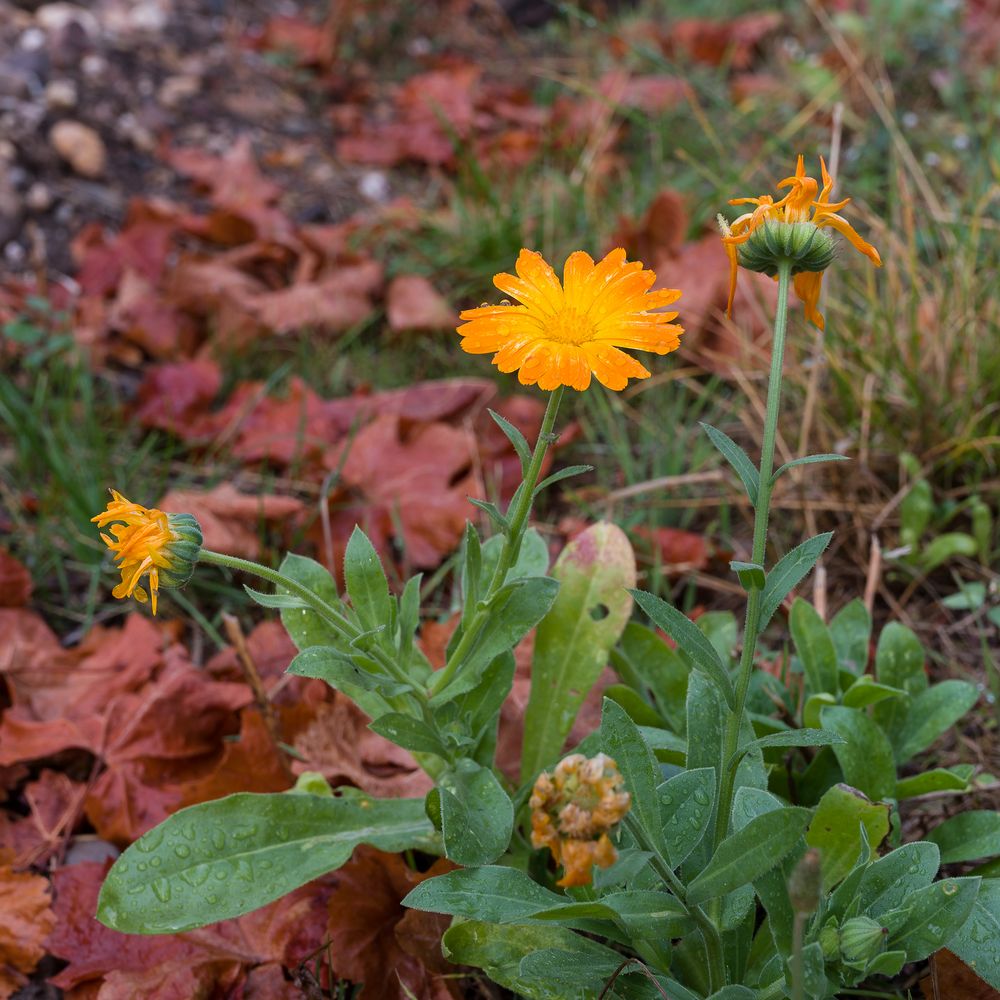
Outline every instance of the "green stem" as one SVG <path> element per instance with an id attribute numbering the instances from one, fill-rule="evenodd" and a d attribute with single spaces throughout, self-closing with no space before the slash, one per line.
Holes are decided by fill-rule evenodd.
<path id="1" fill-rule="evenodd" d="M 652 855 L 651 863 L 657 874 L 682 905 L 698 927 L 704 942 L 708 959 L 709 985 L 713 992 L 725 985 L 727 977 L 723 947 L 719 929 L 699 905 L 687 903 L 685 888 L 667 860 L 648 836 L 637 819 L 627 813 L 623 823 L 641 848 Z"/>
<path id="2" fill-rule="evenodd" d="M 534 492 L 548 446 L 555 440 L 553 429 L 565 387 L 560 385 L 550 395 L 534 450 L 523 480 L 508 512 L 508 523 L 501 552 L 489 585 L 469 623 L 443 668 L 433 675 L 428 690 L 432 696 L 442 690 L 453 678 L 473 647 L 483 626 L 491 614 L 491 603 L 502 586 L 510 569 L 517 557 L 534 498 Z"/>
<path id="3" fill-rule="evenodd" d="M 783 372 L 788 300 L 791 275 L 791 261 L 783 261 L 778 270 L 778 298 L 775 317 L 764 431 L 759 470 L 759 490 L 755 505 L 752 562 L 763 566 L 765 556 L 772 485 L 771 481 Z M 762 590 L 754 586 L 749 593 L 745 623 L 743 645 L 736 691 L 736 705 L 728 719 L 723 743 L 715 836 L 715 848 L 728 834 L 737 769 L 728 768 L 728 762 L 737 751 L 742 720 L 753 670 L 753 665 L 760 628 Z"/>

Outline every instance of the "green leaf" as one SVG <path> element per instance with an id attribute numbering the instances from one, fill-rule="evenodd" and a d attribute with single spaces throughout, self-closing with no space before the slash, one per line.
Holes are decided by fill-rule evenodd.
<path id="1" fill-rule="evenodd" d="M 436 913 L 479 919 L 498 924 L 522 922 L 539 913 L 572 901 L 539 885 L 523 872 L 509 867 L 488 865 L 483 867 L 458 869 L 427 880 L 416 886 L 402 901 L 403 906 Z"/>
<path id="2" fill-rule="evenodd" d="M 947 947 L 994 989 L 1000 990 L 1000 890 L 1000 878 L 983 879 L 972 911 L 964 924 L 947 942 Z"/>
<path id="3" fill-rule="evenodd" d="M 843 694 L 843 704 L 850 708 L 863 708 L 882 701 L 888 698 L 907 698 L 906 693 L 900 689 L 890 687 L 876 682 L 870 674 L 863 674 L 857 678 Z"/>
<path id="4" fill-rule="evenodd" d="M 863 674 L 868 664 L 872 626 L 871 617 L 861 599 L 855 598 L 842 608 L 831 620 L 829 627 L 837 654 L 838 665 L 857 675 Z"/>
<path id="5" fill-rule="evenodd" d="M 897 622 L 889 622 L 880 635 L 876 651 L 875 662 L 876 677 L 880 683 L 892 688 L 903 690 L 912 698 L 928 688 L 928 681 L 924 668 L 925 654 L 919 639 L 911 630 Z M 878 704 L 875 708 L 873 718 L 893 740 L 897 729 L 901 727 L 909 709 L 909 704 L 901 699 Z"/>
<path id="6" fill-rule="evenodd" d="M 332 798 L 304 795 L 242 793 L 182 809 L 136 841 L 117 860 L 103 883 L 98 904 L 98 918 L 107 926 L 119 931 L 144 934 L 175 933 L 248 913 L 345 863 L 362 842 L 389 853 L 414 848 L 436 853 L 437 838 L 424 812 L 423 799 L 376 800 L 361 794 Z"/>
<path id="7" fill-rule="evenodd" d="M 636 818 L 657 849 L 664 850 L 659 802 L 656 788 L 659 769 L 654 757 L 635 724 L 621 707 L 609 699 L 604 699 L 600 729 L 602 749 L 615 760 L 623 777 L 626 789 L 632 795 L 631 815 Z"/>
<path id="8" fill-rule="evenodd" d="M 918 479 L 913 485 L 902 500 L 899 508 L 901 523 L 900 539 L 903 545 L 916 549 L 923 534 L 929 524 L 934 508 L 933 498 L 930 483 L 925 479 Z"/>
<path id="9" fill-rule="evenodd" d="M 923 572 L 929 573 L 947 561 L 957 556 L 975 557 L 978 553 L 979 547 L 977 542 L 970 534 L 955 532 L 949 532 L 937 536 L 924 548 L 919 553 L 918 560 Z"/>
<path id="10" fill-rule="evenodd" d="M 509 524 L 506 518 L 496 504 L 476 498 L 471 497 L 467 497 L 469 502 L 486 513 L 498 530 L 505 534 L 509 529 Z"/>
<path id="11" fill-rule="evenodd" d="M 877 919 L 881 914 L 905 906 L 910 894 L 931 884 L 940 866 L 940 854 L 935 844 L 924 842 L 914 842 L 905 845 L 877 860 L 864 870 L 856 892 L 857 912 Z"/>
<path id="12" fill-rule="evenodd" d="M 942 864 L 977 860 L 1000 854 L 1000 813 L 989 810 L 974 810 L 958 814 L 938 826 L 928 834 L 928 840 L 940 847 Z"/>
<path id="13" fill-rule="evenodd" d="M 244 590 L 253 601 L 263 607 L 271 609 L 307 609 L 311 606 L 300 597 L 286 593 L 270 593 L 259 591 L 244 584 Z"/>
<path id="14" fill-rule="evenodd" d="M 913 698 L 901 729 L 894 734 L 893 742 L 898 763 L 904 763 L 930 746 L 970 710 L 978 699 L 978 692 L 973 685 L 959 680 L 946 680 L 922 691 Z"/>
<path id="15" fill-rule="evenodd" d="M 484 671 L 478 684 L 470 690 L 457 695 L 442 708 L 451 713 L 462 731 L 478 744 L 472 755 L 478 763 L 487 766 L 492 763 L 496 741 L 498 714 L 512 687 L 516 667 L 513 652 L 505 652 L 494 659 Z"/>
<path id="16" fill-rule="evenodd" d="M 399 713 L 387 713 L 380 716 L 370 723 L 368 728 L 399 746 L 412 751 L 436 754 L 446 760 L 451 758 L 436 731 L 424 722 L 413 717 Z"/>
<path id="17" fill-rule="evenodd" d="M 488 409 L 489 414 L 514 448 L 521 462 L 522 476 L 526 473 L 531 462 L 532 452 L 527 440 L 521 431 L 500 414 L 492 409 Z"/>
<path id="18" fill-rule="evenodd" d="M 707 1000 L 755 1000 L 759 995 L 757 991 L 741 985 L 729 985 L 714 993 Z"/>
<path id="19" fill-rule="evenodd" d="M 813 537 L 798 545 L 781 558 L 768 575 L 766 584 L 761 599 L 761 610 L 760 629 L 765 628 L 784 599 L 799 582 L 809 573 L 828 545 L 833 536 L 831 531 Z"/>
<path id="20" fill-rule="evenodd" d="M 603 522 L 591 526 L 567 544 L 552 570 L 552 576 L 559 581 L 559 590 L 551 607 L 537 628 L 532 666 L 530 695 L 525 711 L 521 777 L 524 782 L 557 759 L 583 702 L 608 662 L 610 650 L 618 640 L 631 614 L 631 601 L 626 589 L 635 586 L 635 559 L 630 542 L 624 532 L 615 525 Z"/>
<path id="21" fill-rule="evenodd" d="M 621 924 L 630 938 L 650 940 L 678 937 L 695 926 L 683 907 L 673 896 L 653 890 L 630 890 L 601 896 L 598 900 L 577 902 L 572 899 L 562 899 L 558 905 L 531 915 L 532 920 L 560 922 L 594 919 L 613 920 Z"/>
<path id="22" fill-rule="evenodd" d="M 677 609 L 654 595 L 644 591 L 633 590 L 632 594 L 638 604 L 653 622 L 676 641 L 681 649 L 691 658 L 695 665 L 709 675 L 719 688 L 731 710 L 735 708 L 735 693 L 728 671 L 711 643 L 694 623 Z"/>
<path id="23" fill-rule="evenodd" d="M 685 703 L 690 667 L 682 655 L 673 649 L 651 628 L 634 621 L 627 624 L 618 647 L 611 655 L 611 661 L 619 675 L 628 683 L 647 687 L 658 711 L 677 734 L 683 732 L 685 724 Z"/>
<path id="24" fill-rule="evenodd" d="M 389 629 L 394 625 L 395 605 L 389 591 L 388 582 L 379 557 L 373 545 L 360 527 L 355 526 L 345 550 L 344 563 L 344 575 L 347 592 L 364 630 L 374 630 L 381 627 Z"/>
<path id="25" fill-rule="evenodd" d="M 821 716 L 823 726 L 841 735 L 845 740 L 832 748 L 847 783 L 863 792 L 871 799 L 878 800 L 893 796 L 896 784 L 896 769 L 891 745 L 882 730 L 863 711 L 837 706 L 829 706 L 822 709 Z"/>
<path id="26" fill-rule="evenodd" d="M 889 833 L 889 805 L 872 803 L 860 791 L 843 784 L 838 784 L 827 790 L 818 804 L 806 834 L 806 843 L 822 852 L 823 885 L 828 889 L 840 882 L 851 870 L 862 846 L 860 828 L 863 824 L 868 843 L 877 847 Z"/>
<path id="27" fill-rule="evenodd" d="M 655 728 L 639 725 L 639 729 L 646 743 L 660 762 L 683 766 L 686 760 L 687 750 L 686 740 L 663 728 Z"/>
<path id="28" fill-rule="evenodd" d="M 529 528 L 524 533 L 515 562 L 506 575 L 504 583 L 508 584 L 518 579 L 532 577 L 543 577 L 548 573 L 550 557 L 548 543 L 535 528 Z M 484 584 L 492 578 L 505 541 L 502 536 L 496 535 L 482 544 L 483 578 Z"/>
<path id="29" fill-rule="evenodd" d="M 792 468 L 804 465 L 814 464 L 818 463 L 848 461 L 849 457 L 844 455 L 829 453 L 811 455 L 796 459 L 784 464 L 775 471 L 770 480 L 772 486 L 781 475 Z"/>
<path id="30" fill-rule="evenodd" d="M 321 679 L 334 689 L 342 692 L 358 705 L 365 713 L 374 718 L 382 715 L 389 709 L 385 699 L 407 691 L 407 687 L 382 676 L 363 669 L 336 648 L 328 646 L 313 646 L 305 649 L 295 657 L 287 669 L 288 674 Z"/>
<path id="31" fill-rule="evenodd" d="M 907 799 L 942 791 L 966 791 L 969 787 L 969 780 L 949 769 L 935 769 L 902 779 L 897 782 L 894 797 L 899 800 Z"/>
<path id="32" fill-rule="evenodd" d="M 810 818 L 809 810 L 797 807 L 787 807 L 758 815 L 744 827 L 724 839 L 707 865 L 688 886 L 688 902 L 697 903 L 732 892 L 744 885 L 749 884 L 778 864 L 795 846 L 805 830 Z"/>
<path id="33" fill-rule="evenodd" d="M 457 964 L 469 965 L 482 969 L 494 982 L 530 1000 L 566 1000 L 568 995 L 562 983 L 552 984 L 534 973 L 521 974 L 521 961 L 536 952 L 557 949 L 568 953 L 569 964 L 579 966 L 593 981 L 596 996 L 604 982 L 600 976 L 612 974 L 622 960 L 620 954 L 562 927 L 536 924 L 522 925 L 500 925 L 473 920 L 453 923 L 442 938 L 442 952 L 447 959 Z"/>
<path id="34" fill-rule="evenodd" d="M 807 601 L 797 597 L 793 604 L 790 616 L 790 629 L 797 653 L 802 663 L 810 692 L 816 694 L 825 692 L 835 694 L 839 691 L 837 655 L 831 634 L 819 614 Z"/>
<path id="35" fill-rule="evenodd" d="M 910 913 L 901 928 L 889 937 L 888 945 L 904 948 L 907 962 L 920 961 L 945 945 L 965 924 L 973 910 L 982 880 L 977 877 L 949 878 L 909 894 L 903 905 Z M 888 921 L 888 913 L 882 919 Z"/>
<path id="36" fill-rule="evenodd" d="M 710 823 L 713 814 L 716 791 L 716 771 L 713 766 L 682 771 L 657 787 L 659 801 L 664 844 L 667 858 L 673 868 L 678 867 L 701 841 Z"/>
<path id="37" fill-rule="evenodd" d="M 440 781 L 442 835 L 446 856 L 460 865 L 473 866 L 487 864 L 499 857 L 509 846 L 514 816 L 513 806 L 509 797 L 492 771 L 466 758 L 441 776 Z"/>
<path id="38" fill-rule="evenodd" d="M 737 575 L 744 590 L 748 592 L 755 589 L 763 589 L 766 580 L 764 568 L 761 564 L 738 561 L 730 561 L 730 567 Z"/>
<path id="39" fill-rule="evenodd" d="M 705 422 L 699 423 L 714 445 L 732 467 L 742 481 L 751 504 L 755 507 L 760 492 L 759 473 L 744 450 L 722 431 Z"/>
<path id="40" fill-rule="evenodd" d="M 346 642 L 342 634 L 314 611 L 308 609 L 288 608 L 281 611 L 281 622 L 300 651 L 312 646 L 341 646 Z M 290 553 L 282 561 L 279 572 L 306 587 L 334 609 L 342 613 L 346 610 L 339 597 L 335 581 L 331 575 L 321 564 L 309 558 Z"/>
<path id="41" fill-rule="evenodd" d="M 535 488 L 532 495 L 536 497 L 543 491 L 556 483 L 572 477 L 593 471 L 594 467 L 590 465 L 583 464 L 566 467 L 550 475 L 540 482 Z"/>
<path id="42" fill-rule="evenodd" d="M 629 715 L 636 724 L 646 729 L 655 728 L 661 728 L 665 725 L 665 721 L 654 708 L 632 688 L 622 684 L 611 684 L 602 691 L 603 697 L 608 698 L 620 705 Z"/>
<path id="43" fill-rule="evenodd" d="M 821 729 L 804 728 L 781 731 L 758 738 L 745 745 L 734 755 L 734 759 L 739 760 L 749 752 L 755 749 L 804 747 L 827 746 L 844 743 L 844 738 L 837 733 Z"/>

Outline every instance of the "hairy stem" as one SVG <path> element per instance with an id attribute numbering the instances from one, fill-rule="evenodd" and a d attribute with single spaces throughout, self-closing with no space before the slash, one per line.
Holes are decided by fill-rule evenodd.
<path id="1" fill-rule="evenodd" d="M 555 438 L 553 428 L 565 387 L 559 386 L 550 395 L 539 433 L 527 471 L 508 512 L 508 523 L 501 552 L 489 585 L 468 625 L 444 667 L 434 675 L 429 686 L 429 693 L 433 695 L 442 690 L 451 681 L 474 646 L 481 630 L 491 613 L 491 602 L 504 583 L 507 574 L 518 555 L 532 505 L 534 492 L 546 452 Z"/>

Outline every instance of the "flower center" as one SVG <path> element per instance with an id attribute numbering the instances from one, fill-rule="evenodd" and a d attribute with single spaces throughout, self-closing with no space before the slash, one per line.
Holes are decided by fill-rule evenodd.
<path id="1" fill-rule="evenodd" d="M 547 339 L 561 343 L 582 344 L 592 339 L 594 332 L 594 324 L 588 317 L 573 307 L 565 307 L 548 321 L 546 329 Z"/>

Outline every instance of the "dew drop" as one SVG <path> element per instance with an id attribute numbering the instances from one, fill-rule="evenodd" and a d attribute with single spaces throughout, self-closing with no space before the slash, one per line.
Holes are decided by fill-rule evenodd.
<path id="1" fill-rule="evenodd" d="M 151 868 L 157 868 L 161 866 L 162 862 L 161 858 L 158 856 L 154 856 L 149 863 Z"/>
<path id="2" fill-rule="evenodd" d="M 212 847 L 217 851 L 221 851 L 225 849 L 226 843 L 226 835 L 224 830 L 220 827 L 216 827 L 211 832 L 210 836 Z"/>
<path id="3" fill-rule="evenodd" d="M 220 882 L 228 879 L 229 873 L 228 867 L 225 865 L 217 865 L 214 869 L 212 873 L 215 879 Z"/>
<path id="4" fill-rule="evenodd" d="M 199 887 L 210 877 L 210 866 L 207 864 L 198 864 L 189 869 L 181 872 L 181 878 L 188 884 L 193 887 Z"/>
<path id="5" fill-rule="evenodd" d="M 146 862 L 139 862 L 137 866 L 138 871 L 143 872 L 147 870 L 148 866 Z"/>
<path id="6" fill-rule="evenodd" d="M 185 844 L 176 844 L 173 849 L 176 856 L 183 859 L 189 857 L 191 852 L 189 847 Z"/>
<path id="7" fill-rule="evenodd" d="M 920 869 L 918 864 L 912 864 L 908 870 L 910 874 L 918 874 Z"/>
<path id="8" fill-rule="evenodd" d="M 484 301 L 485 302 L 481 302 L 479 308 L 487 308 L 489 305 L 489 303 Z"/>
<path id="9" fill-rule="evenodd" d="M 694 793 L 694 800 L 701 805 L 707 805 L 709 801 L 708 795 L 701 789 L 697 789 Z"/>
<path id="10" fill-rule="evenodd" d="M 146 887 L 145 883 L 133 883 L 128 886 L 127 890 L 130 895 L 137 895 L 145 891 Z"/>
<path id="11" fill-rule="evenodd" d="M 503 306 L 511 306 L 512 302 L 508 299 L 504 298 L 500 300 L 500 305 Z"/>
<path id="12" fill-rule="evenodd" d="M 689 825 L 694 829 L 700 828 L 701 824 L 700 820 L 700 816 L 694 815 L 689 818 Z"/>
<path id="13" fill-rule="evenodd" d="M 206 902 L 210 905 L 217 905 L 219 898 L 216 894 L 214 893 L 206 895 Z"/>
<path id="14" fill-rule="evenodd" d="M 138 851 L 145 853 L 149 853 L 157 849 L 163 841 L 163 831 L 157 828 L 155 828 L 141 837 L 134 845 Z"/>
<path id="15" fill-rule="evenodd" d="M 663 795 L 661 799 L 661 803 L 666 806 L 672 805 L 673 800 L 670 795 Z"/>
<path id="16" fill-rule="evenodd" d="M 269 869 L 273 867 L 273 862 L 268 859 L 264 859 L 258 862 L 260 868 L 265 869 Z"/>
<path id="17" fill-rule="evenodd" d="M 951 881 L 943 883 L 942 890 L 946 896 L 950 896 L 954 895 L 958 891 L 958 887 L 956 883 Z"/>
<path id="18" fill-rule="evenodd" d="M 171 887 L 168 879 L 162 876 L 160 876 L 153 881 L 152 886 L 153 892 L 162 903 L 166 903 L 170 901 L 171 897 Z"/>
<path id="19" fill-rule="evenodd" d="M 254 882 L 254 875 L 251 863 L 244 858 L 237 861 L 234 873 L 236 877 L 242 881 L 249 883 Z"/>
<path id="20" fill-rule="evenodd" d="M 180 828 L 181 833 L 188 841 L 193 841 L 196 836 L 196 830 L 194 824 L 190 823 L 187 823 Z"/>
<path id="21" fill-rule="evenodd" d="M 239 827 L 233 830 L 232 835 L 237 841 L 245 841 L 258 835 L 258 829 L 256 825 L 251 825 L 244 827 Z"/>

